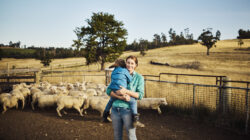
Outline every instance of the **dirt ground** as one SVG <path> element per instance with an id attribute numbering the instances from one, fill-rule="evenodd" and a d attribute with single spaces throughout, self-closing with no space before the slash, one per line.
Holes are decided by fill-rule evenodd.
<path id="1" fill-rule="evenodd" d="M 98 111 L 88 110 L 88 114 L 82 117 L 74 110 L 67 110 L 68 114 L 63 116 L 62 118 L 58 117 L 55 108 L 49 108 L 42 110 L 37 110 L 33 111 L 27 107 L 23 110 L 19 109 L 18 110 L 14 109 L 9 110 L 4 114 L 0 114 L 0 140 L 63 140 L 108 140 L 113 139 L 113 131 L 111 123 L 102 123 Z M 230 132 L 230 131 L 199 123 L 196 121 L 189 118 L 162 112 L 164 113 L 162 115 L 158 115 L 156 111 L 150 110 L 139 110 L 141 117 L 141 121 L 147 126 L 144 128 L 137 128 L 137 136 L 138 140 L 238 140 L 249 139 L 250 137 Z M 123 139 L 127 139 L 126 134 Z"/>

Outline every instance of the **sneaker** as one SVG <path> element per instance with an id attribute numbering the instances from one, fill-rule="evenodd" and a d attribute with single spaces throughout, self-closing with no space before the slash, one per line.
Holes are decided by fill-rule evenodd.
<path id="1" fill-rule="evenodd" d="M 136 126 L 144 128 L 142 127 L 144 127 L 146 126 L 142 123 L 138 121 L 137 122 Z"/>
<path id="2" fill-rule="evenodd" d="M 109 114 L 110 116 L 109 112 L 106 112 L 104 111 L 102 119 L 102 122 L 109 123 L 110 121 L 108 119 Z"/>
<path id="3" fill-rule="evenodd" d="M 133 117 L 132 122 L 133 120 L 133 127 L 136 127 L 138 123 L 139 119 L 139 114 L 134 114 Z"/>

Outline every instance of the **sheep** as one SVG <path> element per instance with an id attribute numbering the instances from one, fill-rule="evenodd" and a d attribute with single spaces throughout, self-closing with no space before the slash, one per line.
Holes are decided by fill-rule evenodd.
<path id="1" fill-rule="evenodd" d="M 15 108 L 18 109 L 18 101 L 17 97 L 11 94 L 5 94 L 0 97 L 1 98 L 0 101 L 3 105 L 3 109 L 2 114 L 4 114 L 7 110 L 7 108 L 17 107 Z"/>
<path id="2" fill-rule="evenodd" d="M 63 96 L 63 94 L 48 95 L 44 94 L 46 95 L 42 95 L 38 98 L 37 102 L 38 100 L 38 104 L 39 108 L 43 108 L 49 106 L 54 106 L 56 104 L 57 100 L 60 96 Z"/>
<path id="3" fill-rule="evenodd" d="M 32 96 L 32 100 L 31 104 L 32 110 L 36 109 L 34 107 L 35 103 L 39 100 L 37 99 L 43 95 L 48 94 L 46 92 L 38 91 L 39 92 L 35 92 Z"/>
<path id="4" fill-rule="evenodd" d="M 43 91 L 50 88 L 51 86 L 51 84 L 47 82 L 44 82 L 40 83 L 40 89 Z"/>
<path id="5" fill-rule="evenodd" d="M 102 84 L 97 84 L 97 89 L 98 89 L 103 92 L 105 92 L 107 87 L 106 85 Z"/>
<path id="6" fill-rule="evenodd" d="M 86 106 L 88 106 L 95 110 L 96 110 L 100 112 L 100 115 L 102 118 L 103 114 L 103 113 L 108 102 L 109 101 L 109 97 L 107 96 L 91 96 L 93 97 L 88 97 L 89 101 L 89 105 Z"/>
<path id="7" fill-rule="evenodd" d="M 96 89 L 97 87 L 97 85 L 91 82 L 86 82 L 86 89 Z"/>
<path id="8" fill-rule="evenodd" d="M 17 97 L 17 99 L 22 101 L 22 110 L 24 108 L 25 104 L 25 98 L 23 94 L 18 88 L 14 87 L 12 88 L 14 88 L 10 93 L 15 96 Z"/>
<path id="9" fill-rule="evenodd" d="M 41 92 L 41 90 L 39 88 L 35 87 L 31 87 L 30 90 L 31 95 L 32 95 L 37 92 Z"/>
<path id="10" fill-rule="evenodd" d="M 138 108 L 145 109 L 153 109 L 158 111 L 158 114 L 162 114 L 161 110 L 160 109 L 160 105 L 162 105 L 166 106 L 167 104 L 166 99 L 164 98 L 143 98 L 142 100 L 138 100 L 137 105 L 138 103 Z"/>
<path id="11" fill-rule="evenodd" d="M 75 108 L 80 114 L 80 116 L 83 116 L 82 111 L 83 113 L 83 110 L 88 108 L 87 97 L 88 96 L 85 95 L 76 97 L 68 96 L 64 96 L 60 97 L 57 101 L 57 106 L 56 110 L 58 114 L 59 117 L 63 117 L 62 116 L 60 112 L 63 108 Z M 80 109 L 83 104 L 85 106 L 81 109 Z M 65 113 L 66 115 L 66 112 Z"/>
<path id="12" fill-rule="evenodd" d="M 69 94 L 67 95 L 74 96 L 78 96 L 87 95 L 85 92 L 81 91 L 69 91 Z"/>
<path id="13" fill-rule="evenodd" d="M 90 96 L 97 96 L 97 91 L 94 89 L 87 89 L 86 92 L 87 95 Z"/>
<path id="14" fill-rule="evenodd" d="M 0 96 L 0 102 L 2 103 L 4 98 L 7 96 L 10 96 L 12 94 L 8 93 L 1 93 Z"/>

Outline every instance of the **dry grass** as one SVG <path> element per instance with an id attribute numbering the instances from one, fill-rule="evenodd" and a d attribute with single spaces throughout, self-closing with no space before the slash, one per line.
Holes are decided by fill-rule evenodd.
<path id="1" fill-rule="evenodd" d="M 147 55 L 143 57 L 139 55 L 139 52 L 125 52 L 120 58 L 125 58 L 130 55 L 134 55 L 138 57 L 139 61 L 139 67 L 135 70 L 142 74 L 148 74 L 157 75 L 164 72 L 188 74 L 196 74 L 223 75 L 227 76 L 233 80 L 237 80 L 250 81 L 250 50 L 234 50 L 239 48 L 237 40 L 224 40 L 218 42 L 216 48 L 210 49 L 210 54 L 208 57 L 206 54 L 206 47 L 202 46 L 198 44 L 190 45 L 183 45 L 171 47 L 166 47 L 147 51 Z M 39 68 L 43 68 L 39 60 L 31 59 L 21 59 L 5 58 L 0 61 L 0 69 L 6 69 L 8 62 L 10 69 L 14 66 L 17 68 L 24 67 Z M 86 59 L 82 58 L 68 58 L 64 59 L 56 59 L 51 62 L 52 68 L 65 65 L 71 64 L 84 63 Z M 95 70 L 100 69 L 100 65 L 95 64 L 88 66 L 69 68 L 64 68 L 67 70 Z M 165 63 L 169 63 L 171 67 L 165 66 L 161 66 L 151 65 L 150 62 L 152 60 L 158 62 Z M 246 39 L 248 40 L 244 40 L 244 45 L 240 48 L 245 48 L 250 47 L 250 39 Z M 201 81 L 195 78 L 190 77 L 184 81 L 187 82 L 195 82 L 196 80 Z M 197 68 L 192 68 L 192 64 L 196 64 L 195 67 Z M 110 63 L 107 63 L 106 66 L 110 66 Z"/>
<path id="2" fill-rule="evenodd" d="M 250 81 L 250 51 L 246 48 L 250 47 L 250 39 L 244 40 L 244 44 L 239 50 L 238 40 L 227 40 L 219 41 L 216 48 L 210 49 L 210 56 L 206 55 L 207 48 L 198 44 L 174 46 L 161 48 L 148 51 L 146 55 L 142 57 L 138 52 L 133 52 L 129 51 L 124 53 L 120 58 L 125 58 L 130 55 L 134 55 L 138 57 L 139 63 L 139 67 L 135 70 L 139 73 L 145 75 L 159 75 L 159 73 L 168 73 L 191 74 L 198 74 L 209 75 L 226 76 L 233 80 Z M 180 107 L 191 108 L 193 96 L 191 86 L 184 86 L 172 84 L 161 84 L 152 82 L 147 84 L 147 97 L 166 97 L 169 104 L 174 104 Z M 55 70 L 99 70 L 101 65 L 94 64 L 89 66 L 73 67 L 66 68 L 62 66 L 82 63 L 86 63 L 84 58 L 69 58 L 65 59 L 57 59 L 53 60 L 50 67 L 45 69 L 53 69 L 60 66 L 60 69 Z M 211 88 L 201 89 L 203 88 L 198 88 L 196 102 L 196 104 L 200 104 L 205 106 L 212 110 L 216 109 L 217 99 L 217 89 Z M 14 66 L 17 68 L 31 67 L 29 68 L 43 68 L 39 60 L 31 59 L 14 59 L 4 59 L 0 61 L 0 69 L 6 69 L 8 62 L 10 69 Z M 97 83 L 105 83 L 105 77 L 79 76 L 71 76 L 69 77 L 44 77 L 44 80 L 54 83 L 62 81 L 72 82 L 77 81 L 91 81 Z M 215 78 L 186 77 L 182 77 L 177 81 L 182 82 L 208 84 L 215 84 Z M 103 70 L 102 72 L 75 72 L 53 73 L 53 75 L 85 75 L 104 74 Z M 177 77 L 173 76 L 163 75 L 161 79 L 164 80 L 175 81 Z M 161 66 L 149 64 L 153 60 L 154 62 L 167 63 L 171 66 Z M 234 105 L 239 107 L 245 104 L 237 101 L 242 101 L 243 97 L 239 99 L 236 101 L 242 105 Z M 106 66 L 107 67 L 112 63 L 107 63 Z M 245 87 L 245 84 L 240 86 Z"/>

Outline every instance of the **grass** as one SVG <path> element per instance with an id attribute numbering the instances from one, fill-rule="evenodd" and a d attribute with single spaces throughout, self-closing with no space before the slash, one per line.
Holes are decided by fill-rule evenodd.
<path id="1" fill-rule="evenodd" d="M 250 39 L 244 39 L 244 45 L 240 47 L 238 45 L 238 40 L 223 40 L 218 42 L 216 48 L 210 49 L 210 56 L 206 55 L 207 48 L 199 44 L 172 46 L 155 49 L 147 51 L 145 56 L 141 56 L 138 52 L 126 51 L 120 58 L 124 59 L 130 55 L 134 55 L 138 57 L 139 65 L 136 69 L 137 72 L 144 75 L 159 75 L 159 73 L 197 74 L 207 75 L 226 76 L 231 80 L 244 81 L 250 81 L 250 52 L 249 48 L 250 44 Z M 192 108 L 193 92 L 193 87 L 189 85 L 167 84 L 152 82 L 147 84 L 147 97 L 166 97 L 170 107 L 172 104 L 179 109 L 183 113 L 182 109 L 188 111 L 186 112 L 191 113 L 190 109 Z M 79 65 L 79 63 L 85 64 L 85 58 L 79 58 L 54 59 L 49 68 L 43 68 L 39 60 L 31 59 L 21 59 L 5 58 L 0 61 L 0 69 L 6 69 L 8 64 L 10 68 L 18 68 L 23 67 L 48 69 L 65 70 L 99 70 L 101 65 L 95 64 L 89 66 L 71 67 L 63 67 L 67 65 Z M 216 110 L 218 88 L 210 88 L 196 87 L 196 104 L 205 108 L 204 112 L 199 114 L 197 117 L 203 119 L 204 115 L 206 116 L 207 112 L 212 112 Z M 106 77 L 77 76 L 63 77 L 54 77 L 44 77 L 44 81 L 56 82 L 65 81 L 69 82 L 80 81 L 91 81 L 97 83 L 104 83 Z M 236 89 L 232 91 L 230 103 L 232 110 L 245 111 L 245 91 Z M 188 77 L 183 76 L 177 81 L 181 82 L 206 84 L 215 84 L 215 78 Z M 53 73 L 53 75 L 85 75 L 104 74 L 103 70 L 102 72 L 75 72 Z M 175 81 L 177 77 L 173 76 L 163 75 L 162 80 L 167 79 L 165 80 Z M 149 64 L 151 61 L 170 64 L 170 66 L 162 66 Z M 110 63 L 106 63 L 106 68 L 112 64 Z M 244 84 L 239 87 L 247 87 Z M 239 86 L 233 83 L 233 86 Z M 50 72 L 47 76 L 52 75 Z"/>
<path id="2" fill-rule="evenodd" d="M 139 52 L 132 52 L 128 51 L 123 54 L 120 58 L 125 58 L 130 55 L 134 55 L 138 57 L 139 63 L 139 67 L 135 70 L 142 74 L 146 74 L 157 75 L 164 72 L 188 74 L 224 75 L 229 77 L 231 80 L 235 80 L 250 81 L 250 53 L 249 49 L 243 49 L 250 47 L 250 39 L 244 39 L 244 45 L 240 48 L 238 45 L 238 40 L 227 40 L 219 41 L 216 48 L 210 49 L 210 54 L 208 57 L 206 54 L 207 48 L 198 44 L 173 46 L 155 49 L 147 51 L 147 54 L 144 56 L 139 55 Z M 3 58 L 0 62 L 0 69 L 6 69 L 8 64 L 11 69 L 14 65 L 16 69 L 17 68 L 23 67 L 38 68 L 43 68 L 39 60 L 31 59 L 23 59 Z M 54 59 L 51 64 L 52 69 L 61 66 L 63 70 L 63 66 L 64 65 L 70 65 L 80 63 L 85 63 L 85 58 L 67 58 L 65 59 Z M 69 70 L 95 70 L 100 69 L 100 65 L 96 64 L 92 64 L 94 65 L 69 68 L 64 68 L 64 69 Z M 150 64 L 151 59 L 152 61 L 164 63 L 169 63 L 171 67 L 165 66 L 158 66 Z M 197 81 L 196 77 L 189 77 L 189 81 Z M 107 67 L 112 63 L 107 63 L 106 66 Z"/>

